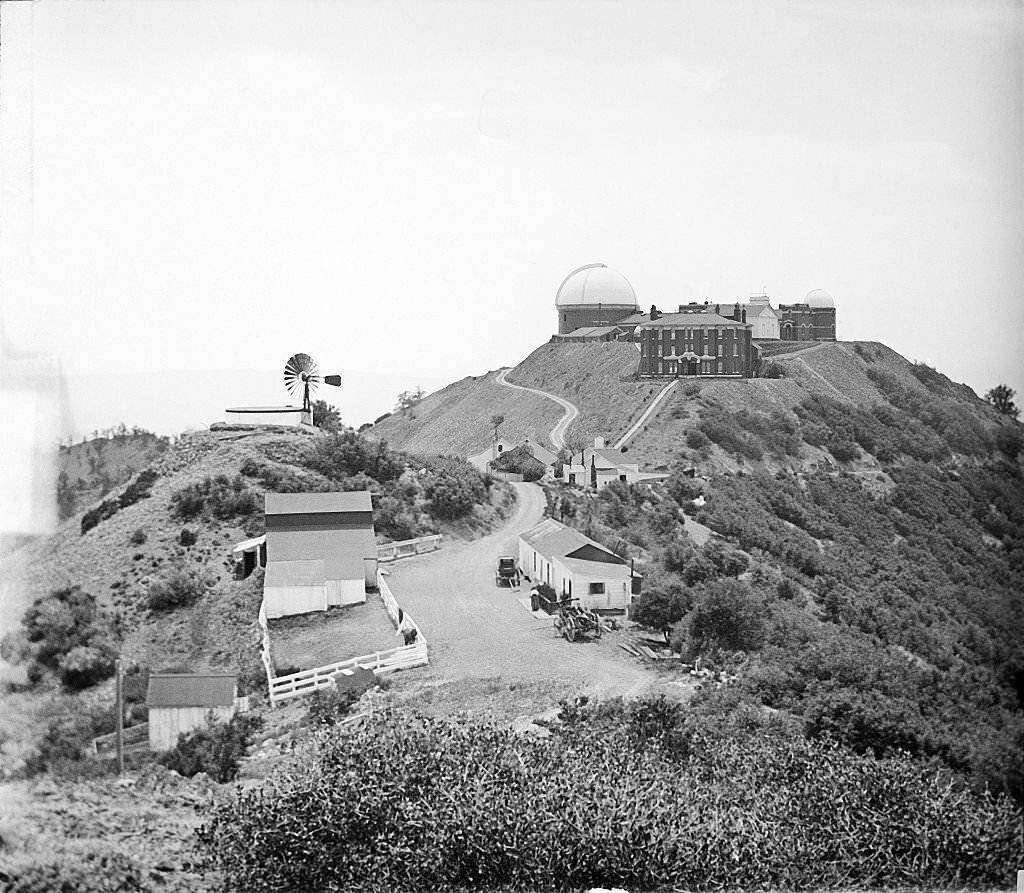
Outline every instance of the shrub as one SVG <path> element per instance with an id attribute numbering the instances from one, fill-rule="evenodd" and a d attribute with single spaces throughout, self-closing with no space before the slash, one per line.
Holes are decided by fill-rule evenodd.
<path id="1" fill-rule="evenodd" d="M 333 724 L 347 715 L 349 708 L 361 697 L 355 689 L 339 689 L 333 688 L 319 689 L 309 696 L 308 701 L 307 718 L 311 724 L 328 726 Z"/>
<path id="2" fill-rule="evenodd" d="M 765 369 L 764 377 L 771 379 L 780 379 L 786 377 L 786 369 L 783 364 L 776 362 L 770 362 Z"/>
<path id="3" fill-rule="evenodd" d="M 789 577 L 784 577 L 778 584 L 776 588 L 776 594 L 779 599 L 787 601 L 794 599 L 799 593 L 799 588 L 797 583 Z"/>
<path id="4" fill-rule="evenodd" d="M 693 657 L 719 650 L 736 651 L 757 651 L 765 642 L 767 613 L 762 601 L 744 584 L 735 580 L 727 579 L 710 583 L 697 598 L 694 609 L 681 633 L 686 635 L 673 636 L 673 647 L 682 652 L 684 644 L 688 656 Z"/>
<path id="5" fill-rule="evenodd" d="M 311 748 L 260 790 L 243 790 L 214 804 L 197 838 L 210 869 L 221 872 L 227 889 L 258 892 L 287 889 L 550 889 L 554 878 L 563 889 L 602 887 L 703 890 L 765 888 L 804 889 L 991 886 L 1003 884 L 1020 860 L 1019 819 L 1010 801 L 972 793 L 902 756 L 882 761 L 857 756 L 835 745 L 789 737 L 781 731 L 736 725 L 731 735 L 684 726 L 681 709 L 669 702 L 570 708 L 544 741 L 481 722 L 393 714 L 373 716 L 346 732 L 325 731 Z"/>
<path id="6" fill-rule="evenodd" d="M 249 488 L 241 476 L 237 474 L 234 479 L 222 474 L 214 477 L 207 477 L 201 482 L 190 484 L 174 493 L 171 498 L 171 514 L 183 520 L 191 520 L 202 514 L 222 520 L 228 520 L 238 517 L 250 516 L 260 511 L 262 501 L 256 492 Z"/>
<path id="7" fill-rule="evenodd" d="M 689 448 L 696 450 L 701 450 L 707 448 L 710 444 L 710 440 L 704 432 L 696 428 L 688 431 L 686 437 L 686 443 Z"/>
<path id="8" fill-rule="evenodd" d="M 1018 426 L 1004 425 L 999 427 L 996 433 L 995 440 L 996 445 L 1001 452 L 1008 458 L 1015 461 L 1024 447 L 1024 436 Z"/>
<path id="9" fill-rule="evenodd" d="M 194 604 L 206 593 L 207 585 L 198 572 L 185 570 L 184 568 L 177 568 L 170 571 L 166 576 L 151 583 L 146 596 L 147 606 L 153 611 L 167 611 Z"/>
<path id="10" fill-rule="evenodd" d="M 5 882 L 4 893 L 52 893 L 70 891 L 77 893 L 131 893 L 152 890 L 149 872 L 133 858 L 115 849 L 86 847 L 76 842 L 63 847 L 60 852 L 37 856 L 19 854 L 5 861 L 2 872 Z"/>
<path id="11" fill-rule="evenodd" d="M 130 538 L 130 542 L 135 545 L 140 545 L 145 543 L 147 539 L 147 535 L 143 529 L 139 528 L 134 531 Z"/>
<path id="12" fill-rule="evenodd" d="M 186 777 L 202 772 L 218 783 L 228 783 L 236 777 L 240 760 L 251 741 L 255 732 L 262 726 L 262 717 L 253 713 L 238 713 L 227 723 L 218 723 L 211 714 L 208 718 L 208 725 L 189 734 L 180 734 L 175 748 L 160 755 L 159 762 L 166 767 Z"/>
<path id="13" fill-rule="evenodd" d="M 197 533 L 191 529 L 186 527 L 181 530 L 179 537 L 179 543 L 185 547 L 189 547 L 195 544 L 197 540 Z"/>
<path id="14" fill-rule="evenodd" d="M 111 676 L 116 648 L 111 640 L 112 628 L 110 618 L 99 609 L 95 597 L 75 586 L 37 598 L 26 611 L 22 619 L 23 640 L 20 644 L 5 641 L 5 652 L 17 652 L 18 657 L 29 660 L 27 671 L 31 681 L 40 681 L 47 671 L 58 673 L 67 687 L 77 690 Z M 109 672 L 105 669 L 110 658 Z"/>
<path id="15" fill-rule="evenodd" d="M 648 588 L 642 592 L 640 597 L 631 605 L 629 614 L 631 620 L 662 633 L 667 644 L 671 628 L 684 616 L 684 604 L 678 593 L 663 589 Z"/>
<path id="16" fill-rule="evenodd" d="M 76 691 L 86 688 L 114 675 L 116 650 L 109 646 L 92 644 L 76 646 L 61 658 L 59 664 L 60 679 L 65 688 Z"/>

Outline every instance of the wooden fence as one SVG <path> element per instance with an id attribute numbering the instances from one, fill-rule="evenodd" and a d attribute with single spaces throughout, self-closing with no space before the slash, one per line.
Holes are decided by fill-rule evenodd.
<path id="1" fill-rule="evenodd" d="M 287 699 L 304 695 L 333 684 L 332 677 L 335 673 L 358 667 L 371 670 L 377 675 L 413 667 L 427 665 L 429 661 L 427 642 L 414 622 L 417 632 L 415 641 L 411 644 L 350 658 L 326 665 L 278 677 L 273 676 L 268 665 L 268 687 L 271 704 L 275 705 Z M 382 575 L 377 573 L 378 591 L 390 619 L 397 627 L 399 605 Z"/>
<path id="2" fill-rule="evenodd" d="M 125 754 L 149 751 L 148 723 L 143 723 L 123 729 L 123 749 Z M 116 743 L 117 733 L 113 732 L 93 739 L 92 744 L 93 755 L 102 759 L 110 759 L 116 757 Z"/>
<path id="3" fill-rule="evenodd" d="M 437 534 L 404 541 L 381 544 L 377 546 L 377 553 L 378 561 L 385 562 L 436 550 L 440 548 L 441 535 Z"/>

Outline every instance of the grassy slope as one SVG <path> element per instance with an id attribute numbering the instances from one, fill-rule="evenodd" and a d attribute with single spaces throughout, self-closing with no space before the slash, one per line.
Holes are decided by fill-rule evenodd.
<path id="1" fill-rule="evenodd" d="M 505 415 L 500 435 L 510 439 L 529 438 L 548 444 L 550 431 L 562 416 L 562 410 L 553 402 L 542 397 L 504 387 L 493 380 L 493 373 L 486 376 L 466 378 L 425 397 L 409 417 L 396 413 L 367 431 L 370 436 L 386 441 L 393 448 L 414 453 L 427 453 L 466 456 L 480 452 L 491 443 L 492 431 L 490 417 L 495 414 Z"/>

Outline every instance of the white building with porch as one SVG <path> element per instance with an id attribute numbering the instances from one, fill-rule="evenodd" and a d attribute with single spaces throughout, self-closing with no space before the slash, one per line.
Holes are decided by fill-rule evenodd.
<path id="1" fill-rule="evenodd" d="M 532 582 L 549 584 L 560 595 L 578 599 L 581 606 L 596 610 L 626 611 L 634 597 L 640 594 L 641 576 L 634 572 L 627 561 L 581 533 L 551 518 L 546 518 L 519 537 L 519 566 Z"/>

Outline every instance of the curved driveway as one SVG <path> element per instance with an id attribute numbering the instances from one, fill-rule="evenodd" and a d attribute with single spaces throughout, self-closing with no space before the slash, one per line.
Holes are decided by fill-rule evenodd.
<path id="1" fill-rule="evenodd" d="M 396 688 L 409 690 L 409 697 L 423 697 L 424 690 L 447 686 L 450 709 L 466 709 L 472 704 L 509 713 L 509 690 L 515 691 L 512 713 L 553 706 L 559 698 L 582 692 L 629 695 L 641 692 L 656 679 L 614 644 L 612 635 L 601 640 L 569 642 L 555 636 L 550 617 L 537 618 L 518 600 L 530 594 L 526 584 L 518 591 L 495 585 L 494 570 L 499 554 L 518 554 L 518 535 L 541 520 L 546 502 L 540 486 L 522 482 L 514 485 L 518 498 L 514 514 L 500 530 L 472 542 L 444 541 L 442 550 L 388 564 L 389 583 L 397 599 L 420 626 L 429 644 L 430 667 L 392 676 Z"/>
<path id="2" fill-rule="evenodd" d="M 568 400 L 545 391 L 513 384 L 507 381 L 505 377 L 510 370 L 506 368 L 498 372 L 495 377 L 495 381 L 509 388 L 525 391 L 547 398 L 561 405 L 565 411 L 563 417 L 552 430 L 550 435 L 551 441 L 557 451 L 565 446 L 564 438 L 569 426 L 578 415 L 578 408 Z"/>

